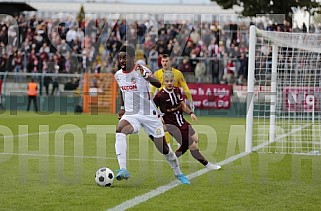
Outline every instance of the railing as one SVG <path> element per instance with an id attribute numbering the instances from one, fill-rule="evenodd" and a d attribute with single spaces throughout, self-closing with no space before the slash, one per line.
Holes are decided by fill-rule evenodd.
<path id="1" fill-rule="evenodd" d="M 73 104 L 71 103 L 67 103 L 68 99 L 74 103 L 83 107 L 83 111 L 94 114 L 101 113 L 116 113 L 117 86 L 112 73 L 105 73 L 67 74 L 61 73 L 57 74 L 53 73 L 23 73 L 1 72 L 0 75 L 0 83 L 2 92 L 0 92 L 0 104 L 2 108 L 9 107 L 6 109 L 19 109 L 16 105 L 20 104 L 21 108 L 25 109 L 19 101 L 26 101 L 28 82 L 32 79 L 38 84 L 39 104 L 40 111 L 49 111 L 50 103 L 60 106 L 59 109 L 51 108 L 51 110 L 58 111 L 64 109 L 62 107 L 68 104 Z M 12 101 L 10 103 L 5 101 Z M 67 101 L 62 103 L 61 101 Z"/>

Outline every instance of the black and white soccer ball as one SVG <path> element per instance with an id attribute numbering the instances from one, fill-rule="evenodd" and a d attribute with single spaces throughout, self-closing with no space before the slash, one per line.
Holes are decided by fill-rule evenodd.
<path id="1" fill-rule="evenodd" d="M 103 186 L 103 187 L 107 186 L 111 186 L 114 180 L 114 175 L 113 171 L 106 167 L 102 167 L 96 171 L 95 177 L 95 181 L 99 186 Z"/>

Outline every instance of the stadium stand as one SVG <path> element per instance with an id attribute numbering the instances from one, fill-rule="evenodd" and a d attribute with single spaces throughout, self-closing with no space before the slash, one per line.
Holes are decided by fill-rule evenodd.
<path id="1" fill-rule="evenodd" d="M 247 77 L 248 29 L 251 23 L 248 19 L 231 21 L 223 15 L 207 15 L 205 19 L 203 14 L 195 14 L 191 20 L 187 18 L 191 16 L 165 16 L 161 14 L 146 17 L 142 14 L 133 14 L 129 18 L 128 14 L 121 14 L 113 19 L 108 18 L 108 14 L 97 13 L 94 17 L 89 15 L 78 21 L 76 14 L 62 14 L 40 10 L 36 13 L 24 13 L 14 17 L 17 22 L 17 26 L 2 21 L 0 25 L 0 46 L 5 46 L 0 57 L 0 72 L 46 73 L 54 73 L 57 65 L 60 73 L 81 73 L 85 72 L 100 73 L 114 73 L 118 68 L 117 54 L 119 49 L 125 42 L 137 47 L 139 54 L 137 59 L 145 59 L 148 66 L 154 71 L 158 68 L 161 56 L 165 53 L 171 55 L 171 62 L 182 70 L 188 82 L 209 83 L 228 83 L 244 85 Z M 268 30 L 285 31 L 297 31 L 301 29 L 292 29 L 290 22 L 284 21 L 284 23 L 270 24 L 266 23 L 256 23 L 260 27 Z M 269 57 L 269 50 L 262 51 L 267 61 Z M 13 77 L 13 82 L 19 82 L 22 77 Z M 206 71 L 197 71 L 204 66 Z M 140 7 L 142 12 L 144 7 Z"/>

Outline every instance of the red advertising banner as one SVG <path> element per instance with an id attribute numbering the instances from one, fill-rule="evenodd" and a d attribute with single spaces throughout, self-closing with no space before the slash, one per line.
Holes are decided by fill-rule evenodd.
<path id="1" fill-rule="evenodd" d="M 299 111 L 310 112 L 314 110 L 315 111 L 320 111 L 320 98 L 321 88 L 319 87 L 285 87 L 283 90 L 283 110 L 286 111 L 294 111 L 292 112 Z"/>
<path id="2" fill-rule="evenodd" d="M 192 95 L 195 108 L 200 109 L 229 109 L 231 105 L 231 96 L 232 88 L 230 85 L 216 84 L 205 84 L 189 83 L 188 86 Z"/>

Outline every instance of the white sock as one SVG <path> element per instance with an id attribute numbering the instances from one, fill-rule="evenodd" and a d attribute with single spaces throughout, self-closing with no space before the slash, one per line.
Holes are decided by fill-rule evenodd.
<path id="1" fill-rule="evenodd" d="M 169 143 L 167 143 L 168 146 L 170 151 L 173 151 L 171 147 L 171 144 Z"/>
<path id="2" fill-rule="evenodd" d="M 170 149 L 168 154 L 164 154 L 164 156 L 172 168 L 173 170 L 175 175 L 183 174 L 182 173 L 180 169 L 178 160 L 174 152 Z"/>
<path id="3" fill-rule="evenodd" d="M 126 135 L 123 133 L 116 133 L 116 137 L 115 148 L 116 154 L 120 169 L 122 168 L 127 169 L 126 162 L 127 144 L 126 139 Z"/>

